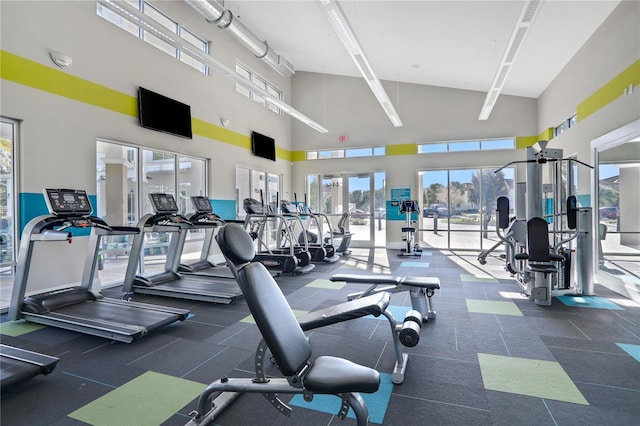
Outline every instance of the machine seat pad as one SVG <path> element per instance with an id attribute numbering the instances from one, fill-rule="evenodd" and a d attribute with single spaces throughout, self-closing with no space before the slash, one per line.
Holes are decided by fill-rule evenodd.
<path id="1" fill-rule="evenodd" d="M 390 293 L 383 292 L 369 296 L 314 311 L 298 319 L 300 325 L 303 330 L 310 330 L 321 327 L 363 317 L 369 315 L 377 317 L 382 314 L 390 303 Z"/>
<path id="2" fill-rule="evenodd" d="M 320 356 L 315 361 L 312 367 L 304 377 L 303 383 L 306 390 L 320 394 L 334 394 L 355 392 L 372 393 L 378 390 L 380 382 L 380 378 L 379 373 L 375 370 L 352 362 L 345 359 L 328 356 Z"/>
<path id="3" fill-rule="evenodd" d="M 549 264 L 533 264 L 529 263 L 529 267 L 532 272 L 554 273 L 558 272 L 557 268 L 553 265 Z"/>
<path id="4" fill-rule="evenodd" d="M 424 288 L 430 290 L 440 289 L 440 281 L 438 277 L 416 277 L 409 276 L 401 278 L 400 284 L 412 287 L 417 287 Z"/>
<path id="5" fill-rule="evenodd" d="M 333 282 L 339 282 L 343 281 L 348 283 L 359 284 L 381 284 L 396 285 L 400 283 L 401 278 L 394 276 L 390 275 L 368 274 L 333 274 L 329 279 Z"/>

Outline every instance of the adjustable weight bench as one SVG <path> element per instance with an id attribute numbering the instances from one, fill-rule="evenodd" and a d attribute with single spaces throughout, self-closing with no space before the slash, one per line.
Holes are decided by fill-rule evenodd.
<path id="1" fill-rule="evenodd" d="M 305 401 L 311 401 L 314 393 L 340 395 L 342 401 L 338 416 L 344 419 L 351 407 L 354 412 L 358 426 L 368 426 L 368 410 L 359 392 L 372 393 L 378 390 L 381 378 L 376 370 L 356 364 L 343 358 L 324 356 L 311 360 L 311 348 L 310 343 L 277 284 L 265 266 L 258 262 L 251 262 L 256 254 L 252 239 L 241 226 L 228 222 L 217 234 L 216 239 L 243 292 L 246 302 L 263 337 L 256 353 L 256 379 L 223 377 L 207 386 L 199 398 L 197 410 L 192 413 L 193 417 L 189 425 L 209 424 L 243 392 L 263 394 L 281 413 L 288 415 L 292 410 L 278 398 L 277 394 L 303 394 Z M 266 378 L 263 367 L 267 349 L 285 377 L 279 378 Z M 220 393 L 213 401 L 212 394 Z"/>
<path id="2" fill-rule="evenodd" d="M 330 277 L 331 282 L 345 282 L 349 284 L 366 284 L 371 286 L 362 292 L 353 293 L 348 296 L 348 300 L 352 300 L 383 292 L 397 293 L 398 292 L 409 291 L 413 310 L 418 311 L 421 315 L 424 322 L 430 319 L 435 319 L 436 315 L 431 298 L 435 294 L 435 290 L 440 289 L 440 280 L 436 277 L 419 277 L 370 274 L 335 274 Z"/>

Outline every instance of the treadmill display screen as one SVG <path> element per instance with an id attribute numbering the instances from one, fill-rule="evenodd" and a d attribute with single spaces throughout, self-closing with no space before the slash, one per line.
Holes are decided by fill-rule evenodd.
<path id="1" fill-rule="evenodd" d="M 175 200 L 172 194 L 152 193 L 149 196 L 153 206 L 155 213 L 177 213 L 179 210 Z"/>
<path id="2" fill-rule="evenodd" d="M 208 213 L 213 212 L 213 208 L 211 204 L 207 198 L 203 196 L 192 196 L 191 198 L 194 208 L 195 209 L 197 213 Z"/>
<path id="3" fill-rule="evenodd" d="M 63 189 L 44 189 L 45 200 L 50 214 L 57 216 L 86 215 L 90 215 L 93 210 L 85 190 Z"/>

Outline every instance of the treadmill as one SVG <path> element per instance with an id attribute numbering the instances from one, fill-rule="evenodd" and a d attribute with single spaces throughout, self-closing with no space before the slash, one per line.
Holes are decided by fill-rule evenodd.
<path id="1" fill-rule="evenodd" d="M 26 350 L 3 344 L 0 344 L 0 387 L 2 390 L 40 374 L 47 375 L 54 369 L 59 360 L 58 358 L 31 351 Z"/>
<path id="2" fill-rule="evenodd" d="M 146 215 L 141 218 L 138 224 L 139 233 L 135 235 L 123 284 L 123 290 L 128 293 L 136 293 L 203 301 L 225 304 L 229 304 L 242 297 L 242 292 L 235 280 L 180 274 L 178 270 L 181 256 L 188 230 L 194 228 L 194 224 L 178 213 L 179 209 L 172 194 L 150 193 L 149 197 L 155 213 Z M 147 275 L 138 272 L 138 265 L 143 253 L 144 236 L 153 232 L 166 232 L 171 233 L 171 237 L 163 271 L 154 275 Z"/>
<path id="3" fill-rule="evenodd" d="M 191 214 L 187 215 L 187 220 L 193 224 L 193 229 L 204 228 L 204 239 L 199 260 L 190 263 L 184 262 L 180 262 L 178 272 L 185 274 L 193 274 L 199 276 L 203 276 L 226 279 L 235 279 L 235 278 L 229 267 L 224 264 L 216 264 L 212 263 L 208 260 L 216 229 L 224 225 L 225 221 L 213 212 L 213 207 L 207 198 L 203 196 L 190 196 L 195 212 Z"/>
<path id="4" fill-rule="evenodd" d="M 138 228 L 109 226 L 105 221 L 91 215 L 92 207 L 85 191 L 72 189 L 44 189 L 43 191 L 50 215 L 39 216 L 29 221 L 23 230 L 8 318 L 13 321 L 22 319 L 32 322 L 66 329 L 129 343 L 163 326 L 186 319 L 190 311 L 186 310 L 115 299 L 104 298 L 94 283 L 101 237 L 111 235 L 135 235 L 139 233 Z M 64 241 L 72 244 L 73 238 L 71 228 L 91 230 L 89 245 L 80 286 L 60 288 L 25 297 L 35 243 L 41 244 Z M 56 283 L 52 282 L 51 288 L 56 288 Z"/>

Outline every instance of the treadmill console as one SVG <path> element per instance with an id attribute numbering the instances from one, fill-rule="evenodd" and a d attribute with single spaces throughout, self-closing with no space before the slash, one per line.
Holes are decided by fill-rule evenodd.
<path id="1" fill-rule="evenodd" d="M 172 194 L 155 193 L 151 193 L 149 196 L 155 212 L 157 214 L 177 214 L 179 210 L 176 202 Z"/>
<path id="2" fill-rule="evenodd" d="M 85 190 L 63 189 L 44 189 L 43 191 L 48 210 L 53 216 L 87 216 L 91 214 L 93 209 Z"/>
<path id="3" fill-rule="evenodd" d="M 286 215 L 294 215 L 299 213 L 298 210 L 297 206 L 292 203 L 291 202 L 286 200 L 282 200 L 281 203 L 280 208 L 281 206 L 281 212 Z"/>
<path id="4" fill-rule="evenodd" d="M 246 198 L 243 202 L 243 206 L 246 213 L 250 214 L 259 215 L 266 215 L 270 214 L 269 208 L 264 205 L 258 201 L 252 198 Z"/>
<path id="5" fill-rule="evenodd" d="M 211 204 L 207 198 L 203 196 L 192 196 L 191 198 L 193 206 L 197 213 L 213 213 L 213 208 Z"/>

